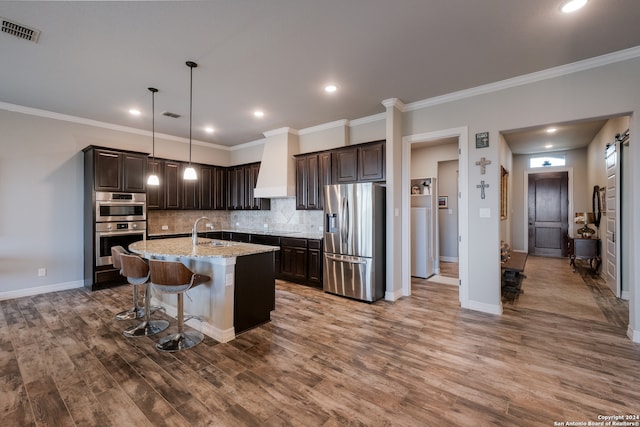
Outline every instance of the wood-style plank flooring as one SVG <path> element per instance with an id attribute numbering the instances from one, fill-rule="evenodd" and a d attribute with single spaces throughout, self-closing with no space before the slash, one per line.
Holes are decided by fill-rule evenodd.
<path id="1" fill-rule="evenodd" d="M 625 336 L 626 326 L 613 322 L 586 321 L 552 313 L 506 305 L 502 317 L 458 308 L 457 287 L 414 279 L 412 297 L 366 304 L 327 294 L 319 290 L 285 282 L 277 282 L 276 307 L 271 322 L 246 333 L 230 343 L 221 344 L 209 339 L 189 351 L 171 354 L 157 353 L 153 338 L 124 338 L 120 332 L 133 322 L 116 322 L 112 316 L 129 305 L 131 289 L 127 286 L 92 293 L 82 289 L 58 292 L 0 302 L 0 416 L 3 426 L 326 426 L 349 425 L 384 426 L 485 426 L 553 426 L 554 422 L 597 421 L 598 415 L 640 414 L 640 347 Z"/>

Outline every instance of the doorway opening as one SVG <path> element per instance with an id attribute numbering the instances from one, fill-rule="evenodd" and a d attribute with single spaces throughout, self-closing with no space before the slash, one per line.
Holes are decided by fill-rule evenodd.
<path id="1" fill-rule="evenodd" d="M 403 243 L 402 290 L 404 296 L 411 295 L 411 273 L 412 241 L 414 237 L 411 231 L 411 179 L 416 178 L 431 177 L 436 178 L 436 184 L 432 190 L 435 200 L 435 219 L 439 223 L 441 212 L 449 215 L 454 224 L 453 232 L 448 231 L 446 238 L 438 223 L 435 239 L 436 255 L 434 274 L 440 275 L 442 263 L 441 251 L 443 239 L 447 239 L 448 245 L 455 247 L 453 256 L 445 261 L 455 261 L 455 268 L 447 268 L 448 275 L 452 276 L 455 270 L 456 277 L 449 277 L 448 282 L 459 287 L 459 299 L 462 307 L 468 307 L 468 243 L 459 237 L 466 235 L 468 224 L 460 218 L 467 218 L 468 209 L 467 190 L 467 172 L 465 168 L 460 168 L 457 164 L 466 164 L 467 154 L 468 128 L 462 127 L 447 130 L 407 136 L 403 138 L 402 179 Z M 453 166 L 454 176 L 452 185 L 451 178 L 447 178 L 446 187 L 442 187 L 442 183 L 438 177 L 445 171 L 440 166 Z"/>

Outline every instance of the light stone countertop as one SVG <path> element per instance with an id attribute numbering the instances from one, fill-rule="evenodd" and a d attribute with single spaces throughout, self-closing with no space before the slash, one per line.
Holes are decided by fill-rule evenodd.
<path id="1" fill-rule="evenodd" d="M 226 241 L 214 239 L 198 238 L 198 246 L 193 246 L 191 237 L 181 237 L 153 240 L 147 240 L 135 242 L 129 245 L 129 250 L 146 258 L 153 257 L 172 256 L 196 258 L 221 258 L 236 257 L 261 253 L 277 251 L 280 247 L 246 243 Z"/>
<path id="2" fill-rule="evenodd" d="M 289 231 L 267 230 L 254 229 L 236 228 L 223 228 L 225 229 L 207 230 L 199 230 L 199 234 L 202 233 L 215 231 L 228 232 L 234 232 L 251 234 L 276 236 L 281 237 L 287 237 L 311 239 L 322 240 L 324 236 L 322 231 L 315 231 L 303 232 Z M 191 234 L 190 230 L 185 232 L 168 232 L 152 233 L 147 236 L 149 237 L 175 236 L 178 235 Z"/>

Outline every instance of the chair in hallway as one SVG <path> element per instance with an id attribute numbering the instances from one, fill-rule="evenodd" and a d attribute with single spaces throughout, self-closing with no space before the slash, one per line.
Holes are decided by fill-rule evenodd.
<path id="1" fill-rule="evenodd" d="M 150 272 L 149 267 L 143 259 L 136 255 L 124 254 L 120 254 L 122 270 L 122 274 L 127 277 L 128 282 L 135 286 L 145 285 L 144 298 L 144 320 L 136 326 L 127 329 L 122 333 L 128 337 L 148 336 L 156 334 L 163 331 L 168 328 L 169 322 L 165 320 L 151 320 L 150 316 L 151 310 L 150 306 L 151 290 L 149 283 Z"/>
<path id="2" fill-rule="evenodd" d="M 145 314 L 143 308 L 139 306 L 139 285 L 135 284 L 133 286 L 133 307 L 116 314 L 115 318 L 118 320 L 124 320 L 139 319 L 143 318 Z M 121 246 L 113 246 L 111 249 L 113 267 L 120 270 L 120 275 L 125 275 L 122 273 L 121 254 L 130 254 Z"/>
<path id="3" fill-rule="evenodd" d="M 198 331 L 184 331 L 184 293 L 190 289 L 212 279 L 208 276 L 194 273 L 181 262 L 157 260 L 149 260 L 151 286 L 157 291 L 163 293 L 173 293 L 177 294 L 177 312 L 178 332 L 163 338 L 157 343 L 156 348 L 161 351 L 170 352 L 174 352 L 190 348 L 200 343 L 204 338 L 203 334 Z"/>

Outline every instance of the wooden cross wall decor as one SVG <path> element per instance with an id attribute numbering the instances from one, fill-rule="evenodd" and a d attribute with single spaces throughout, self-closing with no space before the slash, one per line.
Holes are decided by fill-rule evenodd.
<path id="1" fill-rule="evenodd" d="M 476 188 L 480 188 L 481 190 L 481 199 L 485 199 L 485 188 L 489 188 L 489 184 L 485 184 L 485 180 L 481 180 L 481 184 L 480 185 L 476 185 Z"/>
<path id="2" fill-rule="evenodd" d="M 481 174 L 485 174 L 486 172 L 486 166 L 492 163 L 491 162 L 491 161 L 486 159 L 485 157 L 481 157 L 480 161 L 476 161 L 475 164 L 480 166 L 480 170 Z"/>

